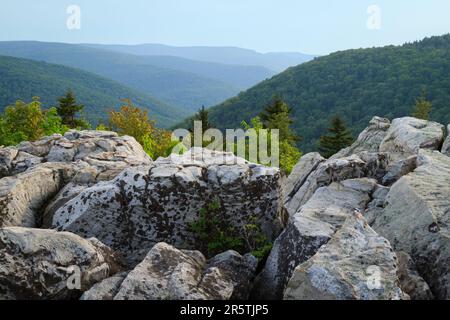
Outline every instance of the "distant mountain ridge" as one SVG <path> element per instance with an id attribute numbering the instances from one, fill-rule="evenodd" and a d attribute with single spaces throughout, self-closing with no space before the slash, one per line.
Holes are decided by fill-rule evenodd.
<path id="1" fill-rule="evenodd" d="M 172 56 L 201 61 L 235 65 L 260 66 L 264 67 L 275 72 L 279 72 L 283 71 L 287 68 L 312 60 L 316 56 L 308 54 L 293 52 L 282 52 L 260 53 L 253 50 L 234 47 L 219 47 L 197 46 L 181 47 L 158 44 L 124 45 L 113 45 L 85 44 L 84 45 L 96 48 L 100 48 L 137 55 L 158 56 Z"/>
<path id="2" fill-rule="evenodd" d="M 201 62 L 182 61 L 178 58 L 163 59 L 159 57 L 145 57 L 121 53 L 112 51 L 62 43 L 52 43 L 29 41 L 19 41 L 15 42 L 0 42 L 0 55 L 5 55 L 63 65 L 80 69 L 106 77 L 143 92 L 169 104 L 183 108 L 189 112 L 195 111 L 202 105 L 213 105 L 230 97 L 272 75 L 271 71 L 259 70 L 262 68 L 243 68 L 237 71 L 238 67 L 234 67 L 209 64 L 200 68 Z M 225 82 L 227 76 L 232 79 L 244 77 L 246 80 L 239 82 Z M 213 79 L 214 74 L 221 74 L 222 78 Z M 257 77 L 253 76 L 252 69 L 256 69 Z M 178 67 L 181 69 L 169 68 L 170 65 Z M 179 66 L 184 64 L 184 69 Z M 209 72 L 212 77 L 207 77 Z M 200 71 L 194 73 L 195 69 Z M 231 76 L 234 72 L 236 76 Z"/>
<path id="3" fill-rule="evenodd" d="M 374 115 L 382 116 L 393 119 L 411 114 L 416 100 L 421 94 L 422 90 L 426 89 L 426 98 L 433 103 L 432 120 L 450 124 L 450 34 L 428 38 L 401 46 L 389 46 L 377 48 L 349 50 L 337 52 L 291 68 L 210 109 L 211 122 L 220 129 L 240 127 L 242 120 L 249 120 L 260 113 L 276 94 L 280 96 L 291 106 L 295 120 L 293 127 L 303 139 L 300 145 L 303 151 L 317 150 L 318 137 L 326 133 L 330 118 L 336 114 L 340 114 L 351 128 L 355 135 L 362 130 Z"/>
<path id="4" fill-rule="evenodd" d="M 63 95 L 67 89 L 73 89 L 79 103 L 85 105 L 84 116 L 93 123 L 103 122 L 107 120 L 109 111 L 114 108 L 118 108 L 122 103 L 120 99 L 130 98 L 135 104 L 148 110 L 152 118 L 157 120 L 157 124 L 162 127 L 169 127 L 190 114 L 186 112 L 170 106 L 157 100 L 150 96 L 125 86 L 117 82 L 104 78 L 92 73 L 69 67 L 26 59 L 4 56 L 0 56 L 0 113 L 7 106 L 13 104 L 17 100 L 31 101 L 33 96 L 39 96 L 45 107 L 56 106 L 57 98 Z"/>

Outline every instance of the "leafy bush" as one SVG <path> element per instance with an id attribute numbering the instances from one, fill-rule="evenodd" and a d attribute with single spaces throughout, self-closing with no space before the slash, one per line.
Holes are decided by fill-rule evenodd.
<path id="1" fill-rule="evenodd" d="M 262 259 L 270 252 L 272 245 L 262 231 L 257 219 L 254 217 L 249 217 L 249 222 L 241 229 L 231 226 L 225 217 L 219 200 L 215 199 L 200 210 L 198 219 L 189 225 L 189 230 L 195 233 L 197 238 L 201 241 L 200 250 L 209 257 L 211 257 L 228 250 L 234 250 L 242 254 L 250 252 L 256 257 Z"/>
<path id="2" fill-rule="evenodd" d="M 35 97 L 31 103 L 26 103 L 20 100 L 18 100 L 14 105 L 6 107 L 4 115 L 0 116 L 0 145 L 8 146 L 11 145 L 15 145 L 23 141 L 32 141 L 40 139 L 43 135 L 51 135 L 56 133 L 63 134 L 69 129 L 62 124 L 61 118 L 59 117 L 55 108 L 51 108 L 47 110 L 42 110 L 38 97 Z"/>

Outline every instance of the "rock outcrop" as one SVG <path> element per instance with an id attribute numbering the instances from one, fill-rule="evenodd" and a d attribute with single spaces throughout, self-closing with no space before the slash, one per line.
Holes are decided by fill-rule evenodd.
<path id="1" fill-rule="evenodd" d="M 214 258 L 208 263 L 204 256 L 198 251 L 179 250 L 165 243 L 158 243 L 151 250 L 142 262 L 135 267 L 124 279 L 120 280 L 121 276 L 106 280 L 101 285 L 108 292 L 116 291 L 113 300 L 212 300 L 243 299 L 247 298 L 248 292 L 248 283 L 254 275 L 256 268 L 256 263 L 247 257 L 243 257 L 235 252 L 227 252 Z M 98 293 L 88 293 L 84 295 L 85 300 L 91 295 L 99 297 Z M 98 287 L 92 290 L 98 291 Z"/>
<path id="2" fill-rule="evenodd" d="M 276 241 L 266 263 L 264 270 L 258 277 L 254 290 L 254 297 L 261 299 L 281 299 L 286 286 L 295 268 L 315 255 L 322 245 L 326 244 L 341 227 L 348 217 L 356 210 L 363 211 L 371 199 L 371 195 L 377 187 L 376 181 L 368 179 L 358 179 L 354 180 L 347 180 L 340 183 L 335 182 L 328 187 L 323 187 L 317 190 L 308 202 L 295 214 L 287 227 Z"/>
<path id="3" fill-rule="evenodd" d="M 385 138 L 391 125 L 390 121 L 387 119 L 378 117 L 374 117 L 369 123 L 369 126 L 359 135 L 357 140 L 351 146 L 340 151 L 331 158 L 337 159 L 346 157 L 363 152 L 375 153 L 379 152 L 380 145 Z"/>
<path id="4" fill-rule="evenodd" d="M 62 233 L 51 230 L 45 230 L 16 227 L 0 228 L 0 300 L 23 299 L 27 300 L 60 299 L 69 299 L 78 297 L 95 283 L 104 279 L 120 270 L 120 262 L 110 249 L 100 243 L 95 239 L 86 240 L 73 234 L 64 232 Z"/>
<path id="5" fill-rule="evenodd" d="M 16 226 L 31 227 L 35 227 L 39 226 L 42 220 L 42 212 L 47 204 L 69 180 L 74 175 L 75 169 L 71 164 L 46 163 L 35 167 L 23 173 L 10 177 L 6 177 L 0 180 L 0 227 Z"/>
<path id="6" fill-rule="evenodd" d="M 450 299 L 450 239 L 449 235 L 450 209 L 450 158 L 436 151 L 419 150 L 418 168 L 413 172 L 403 177 L 392 186 L 386 200 L 387 204 L 383 211 L 378 215 L 373 224 L 373 229 L 390 240 L 396 251 L 404 251 L 412 256 L 420 273 L 430 286 L 437 298 Z"/>
<path id="7" fill-rule="evenodd" d="M 56 211 L 53 218 L 53 227 L 59 230 L 69 231 L 84 237 L 95 237 L 123 254 L 132 265 L 138 263 L 155 243 L 166 242 L 179 248 L 194 249 L 198 247 L 197 235 L 191 230 L 190 225 L 198 220 L 201 210 L 214 201 L 219 202 L 224 218 L 230 226 L 241 229 L 252 221 L 256 221 L 267 238 L 274 240 L 281 230 L 283 218 L 281 185 L 281 175 L 279 170 L 249 163 L 230 154 L 224 153 L 211 154 L 199 148 L 180 156 L 176 156 L 156 162 L 152 165 L 127 169 L 112 181 L 99 183 L 83 191 Z"/>
<path id="8" fill-rule="evenodd" d="M 409 298 L 400 290 L 397 274 L 397 258 L 388 241 L 379 235 L 369 227 L 362 215 L 358 213 L 348 218 L 343 226 L 326 245 L 322 246 L 315 256 L 297 267 L 287 285 L 284 295 L 284 299 L 297 300 L 397 300 Z"/>
<path id="9" fill-rule="evenodd" d="M 438 123 L 407 117 L 391 121 L 375 117 L 352 145 L 326 160 L 317 153 L 304 155 L 286 180 L 278 169 L 251 163 L 230 153 L 194 148 L 186 153 L 152 161 L 133 138 L 119 136 L 113 132 L 74 131 L 0 149 L 0 299 L 71 299 L 94 300 L 213 299 L 356 299 L 377 300 L 400 299 L 450 299 L 450 136 L 444 142 L 444 127 Z M 258 238 L 274 242 L 268 258 L 258 260 L 249 252 L 227 251 L 219 254 L 211 253 L 205 235 L 196 228 L 211 212 L 220 215 L 221 223 L 244 235 L 252 227 L 257 229 Z M 259 257 L 264 250 L 251 249 L 255 244 L 244 237 L 236 240 L 246 242 L 245 247 Z"/>
<path id="10" fill-rule="evenodd" d="M 444 138 L 444 126 L 438 123 L 409 117 L 394 119 L 385 137 L 381 143 L 379 149 L 380 152 L 388 152 L 392 161 L 406 158 L 412 155 L 416 155 L 420 149 L 439 150 L 442 145 Z"/>
<path id="11" fill-rule="evenodd" d="M 70 131 L 63 136 L 55 135 L 33 142 L 24 142 L 16 147 L 0 148 L 0 179 L 0 206 L 0 227 L 7 226 L 39 227 L 43 224 L 48 227 L 54 213 L 58 207 L 77 195 L 86 188 L 100 181 L 110 180 L 126 168 L 133 166 L 151 164 L 151 160 L 134 138 L 124 136 L 120 138 L 115 132 L 87 131 Z"/>

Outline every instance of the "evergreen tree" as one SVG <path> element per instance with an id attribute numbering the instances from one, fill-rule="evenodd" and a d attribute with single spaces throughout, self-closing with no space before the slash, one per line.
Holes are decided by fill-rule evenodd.
<path id="1" fill-rule="evenodd" d="M 294 132 L 291 127 L 294 121 L 290 116 L 291 112 L 291 108 L 279 97 L 275 96 L 271 104 L 267 105 L 264 111 L 260 114 L 260 118 L 264 124 L 265 128 L 272 129 L 278 129 L 279 131 L 280 141 L 284 141 L 293 144 L 301 140 Z"/>
<path id="2" fill-rule="evenodd" d="M 85 126 L 85 121 L 76 118 L 78 112 L 80 112 L 84 109 L 84 105 L 77 104 L 76 99 L 72 91 L 68 90 L 64 96 L 58 99 L 59 105 L 57 108 L 58 115 L 62 118 L 63 124 L 71 128 L 76 128 L 81 126 L 81 127 Z"/>
<path id="3" fill-rule="evenodd" d="M 193 132 L 194 128 L 194 121 L 200 121 L 202 124 L 202 134 L 207 130 L 213 127 L 209 121 L 209 116 L 208 112 L 204 106 L 202 106 L 202 107 L 195 115 L 192 120 L 190 131 Z"/>
<path id="4" fill-rule="evenodd" d="M 331 122 L 331 126 L 328 130 L 330 134 L 329 135 L 325 135 L 320 138 L 320 145 L 319 150 L 322 155 L 326 158 L 328 158 L 335 154 L 342 149 L 350 145 L 353 141 L 352 135 L 339 115 L 337 115 L 332 118 Z"/>
<path id="5" fill-rule="evenodd" d="M 422 94 L 416 101 L 415 107 L 412 116 L 419 119 L 428 120 L 430 119 L 430 114 L 432 110 L 432 104 L 431 102 L 426 100 L 426 96 L 425 92 L 422 92 Z"/>

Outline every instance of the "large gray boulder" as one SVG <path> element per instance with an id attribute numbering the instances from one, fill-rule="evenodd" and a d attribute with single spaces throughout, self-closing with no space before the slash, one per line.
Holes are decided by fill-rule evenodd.
<path id="1" fill-rule="evenodd" d="M 82 292 L 90 288 L 93 284 L 106 278 L 120 270 L 120 265 L 119 261 L 112 251 L 95 239 L 85 240 L 76 235 L 65 232 L 60 233 L 52 230 L 33 229 L 17 227 L 0 228 L 0 300 L 33 299 L 69 299 L 79 297 Z"/>
<path id="2" fill-rule="evenodd" d="M 386 173 L 385 169 L 387 165 L 387 154 L 375 153 L 361 152 L 360 154 L 338 159 L 331 159 L 321 162 L 316 156 L 316 168 L 310 173 L 297 183 L 295 188 L 285 202 L 285 206 L 288 212 L 291 217 L 310 199 L 317 189 L 321 187 L 327 186 L 334 182 L 338 182 L 350 179 L 355 179 L 365 177 L 380 179 Z"/>
<path id="3" fill-rule="evenodd" d="M 394 119 L 387 133 L 380 146 L 379 152 L 386 152 L 390 154 L 392 161 L 395 161 L 409 157 L 418 153 L 420 149 L 439 150 L 442 145 L 444 138 L 444 126 L 435 122 L 409 117 Z"/>
<path id="4" fill-rule="evenodd" d="M 450 156 L 450 123 L 447 127 L 447 136 L 444 142 L 441 152 L 446 155 L 449 156 Z"/>
<path id="5" fill-rule="evenodd" d="M 214 201 L 218 201 L 225 221 L 231 226 L 239 230 L 255 220 L 268 240 L 275 240 L 283 225 L 284 213 L 282 206 L 281 177 L 279 170 L 249 163 L 228 153 L 210 153 L 203 149 L 195 149 L 180 156 L 175 156 L 157 161 L 152 165 L 127 169 L 112 181 L 99 183 L 83 191 L 56 211 L 53 218 L 53 227 L 62 230 L 70 231 L 85 237 L 95 237 L 123 254 L 131 264 L 141 261 L 150 248 L 157 242 L 166 242 L 181 248 L 197 249 L 199 244 L 198 235 L 189 227 L 199 219 L 200 211 Z"/>
<path id="6" fill-rule="evenodd" d="M 283 193 L 285 197 L 285 203 L 289 203 L 296 194 L 298 190 L 305 182 L 305 181 L 312 172 L 316 170 L 320 163 L 324 162 L 325 160 L 319 153 L 313 152 L 315 153 L 309 153 L 301 157 L 299 161 L 293 169 L 283 186 Z"/>
<path id="7" fill-rule="evenodd" d="M 342 228 L 338 231 L 328 243 L 320 248 L 316 255 L 304 263 L 296 267 L 291 278 L 288 283 L 283 298 L 290 300 L 397 300 L 409 298 L 400 289 L 397 274 L 397 258 L 388 241 L 380 236 L 368 226 L 362 215 L 356 214 L 348 217 Z"/>
<path id="8" fill-rule="evenodd" d="M 16 226 L 33 227 L 40 226 L 42 218 L 42 211 L 45 206 L 58 192 L 68 181 L 74 175 L 75 167 L 69 164 L 59 163 L 45 163 L 32 168 L 26 172 L 13 176 L 0 179 L 0 227 Z"/>
<path id="9" fill-rule="evenodd" d="M 245 298 L 245 293 L 250 290 L 243 287 L 255 272 L 256 264 L 234 252 L 229 252 L 215 258 L 208 264 L 204 256 L 198 251 L 179 250 L 165 243 L 158 243 L 151 250 L 142 262 L 131 271 L 122 282 L 114 298 L 116 300 L 226 300 L 232 298 Z"/>
<path id="10" fill-rule="evenodd" d="M 67 132 L 64 136 L 58 135 L 49 136 L 33 142 L 24 142 L 14 147 L 0 148 L 0 226 L 49 227 L 57 209 L 86 189 L 100 181 L 107 181 L 114 178 L 125 169 L 129 167 L 152 164 L 151 160 L 134 138 L 125 136 L 119 137 L 115 132 L 91 131 L 72 131 Z"/>
<path id="11" fill-rule="evenodd" d="M 410 255 L 416 264 L 419 272 L 430 286 L 435 296 L 440 299 L 450 299 L 450 239 L 449 235 L 450 215 L 450 158 L 436 151 L 420 150 L 418 160 L 418 168 L 413 172 L 403 177 L 392 186 L 386 200 L 386 206 L 376 218 L 373 224 L 374 229 L 389 240 L 397 251 L 404 251 Z"/>
<path id="12" fill-rule="evenodd" d="M 362 179 L 348 180 L 341 183 L 336 182 L 327 187 L 319 188 L 305 205 L 295 214 L 287 227 L 275 242 L 262 273 L 257 278 L 253 292 L 253 297 L 259 299 L 281 299 L 287 283 L 296 267 L 314 256 L 321 246 L 328 242 L 351 214 L 356 210 L 363 211 L 371 200 L 371 195 L 378 185 L 375 180 L 364 178 Z"/>
<path id="13" fill-rule="evenodd" d="M 365 130 L 360 133 L 357 140 L 351 146 L 340 151 L 331 158 L 336 159 L 347 157 L 353 154 L 357 154 L 363 152 L 375 153 L 379 152 L 380 145 L 386 136 L 389 129 L 391 125 L 388 119 L 378 117 L 374 117 L 369 123 L 369 126 Z"/>

